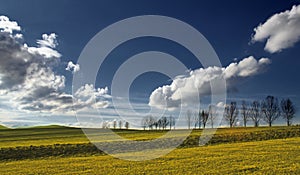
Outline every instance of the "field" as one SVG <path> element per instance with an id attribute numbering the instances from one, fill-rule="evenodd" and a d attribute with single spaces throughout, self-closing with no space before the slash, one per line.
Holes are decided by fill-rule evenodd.
<path id="1" fill-rule="evenodd" d="M 202 131 L 198 130 L 193 131 L 183 144 L 169 154 L 157 159 L 139 162 L 135 162 L 117 159 L 98 150 L 89 142 L 80 129 L 55 126 L 50 126 L 46 127 L 42 127 L 22 129 L 0 129 L 1 140 L 0 145 L 0 174 L 209 174 L 213 173 L 226 174 L 246 174 L 250 173 L 259 174 L 300 174 L 300 127 L 274 127 L 219 129 L 211 141 L 205 146 L 197 146 L 197 142 Z M 124 137 L 135 140 L 145 140 L 157 138 L 167 131 L 146 131 L 124 130 L 115 130 L 115 132 Z M 169 138 L 165 140 L 161 140 L 162 144 L 166 144 L 168 140 L 173 138 Z M 139 154 L 139 152 L 132 152 L 124 154 Z M 102 140 L 103 143 L 108 140 Z"/>

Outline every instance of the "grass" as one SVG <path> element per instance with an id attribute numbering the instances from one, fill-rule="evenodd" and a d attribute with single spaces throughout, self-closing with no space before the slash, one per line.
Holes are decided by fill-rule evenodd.
<path id="1" fill-rule="evenodd" d="M 0 125 L 0 129 L 9 129 L 7 127 Z"/>
<path id="2" fill-rule="evenodd" d="M 300 127 L 287 127 L 231 128 L 218 129 L 214 136 L 207 146 L 199 147 L 198 143 L 201 130 L 195 130 L 180 147 L 174 150 L 170 153 L 160 158 L 148 161 L 140 162 L 133 162 L 117 159 L 105 154 L 94 147 L 85 136 L 82 132 L 81 129 L 57 126 L 46 126 L 30 128 L 12 129 L 4 128 L 0 130 L 0 174 L 209 174 L 213 173 L 226 174 L 246 174 L 250 173 L 259 174 L 300 174 Z M 167 131 L 147 131 L 125 130 L 114 130 L 115 133 L 132 140 L 147 140 L 157 138 L 164 134 Z M 110 142 L 112 146 L 117 146 L 124 143 L 110 140 L 102 131 L 103 137 L 96 141 L 105 143 Z M 126 157 L 141 154 L 137 151 L 129 153 L 119 153 Z M 159 144 L 165 145 L 173 137 L 160 140 Z M 150 153 L 154 153 L 158 150 L 152 149 Z"/>
<path id="3" fill-rule="evenodd" d="M 89 141 L 80 128 L 76 128 L 57 126 L 44 126 L 42 127 L 27 128 L 13 129 L 1 129 L 0 134 L 0 148 L 14 147 L 19 146 L 38 146 L 42 145 L 65 144 L 78 144 L 89 143 Z M 281 133 L 288 133 L 291 131 L 296 132 L 300 137 L 300 127 L 284 127 L 280 126 L 278 127 L 260 127 L 256 128 L 252 127 L 246 128 L 241 127 L 239 128 L 224 128 L 218 129 L 215 135 L 216 141 L 220 140 L 221 143 L 224 142 L 224 138 L 231 139 L 235 137 L 249 137 L 249 135 L 262 135 L 268 133 L 272 134 Z M 154 139 L 160 137 L 168 131 L 152 131 L 122 130 L 115 130 L 114 132 L 125 138 L 133 140 L 145 140 Z M 201 134 L 201 130 L 196 130 L 191 133 L 190 137 L 199 137 Z M 107 136 L 103 135 L 103 137 L 99 136 L 97 142 L 105 142 L 109 141 Z M 266 138 L 262 138 L 261 140 L 266 140 Z M 282 138 L 288 138 L 283 136 L 282 136 Z M 181 134 L 177 134 L 178 137 Z"/>
<path id="4" fill-rule="evenodd" d="M 223 144 L 201 147 L 176 149 L 166 156 L 152 160 L 140 162 L 134 162 L 117 159 L 107 155 L 82 157 L 81 156 L 69 157 L 53 157 L 41 159 L 14 161 L 6 161 L 0 163 L 0 174 L 213 174 L 247 174 L 251 173 L 258 174 L 300 174 L 300 138 L 291 138 L 287 139 L 283 139 L 251 142 L 239 143 Z"/>
<path id="5" fill-rule="evenodd" d="M 90 142 L 88 140 L 82 132 L 81 129 L 75 128 L 61 127 L 57 127 L 51 126 L 49 127 L 39 127 L 31 128 L 9 129 L 4 129 L 0 131 L 0 136 L 1 140 L 0 144 L 0 148 L 6 147 L 27 146 L 34 145 L 32 146 L 45 145 L 59 144 L 68 143 L 86 143 Z"/>

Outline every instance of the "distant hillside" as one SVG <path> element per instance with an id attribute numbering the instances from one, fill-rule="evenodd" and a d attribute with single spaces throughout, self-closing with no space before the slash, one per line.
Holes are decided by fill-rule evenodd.
<path id="1" fill-rule="evenodd" d="M 10 129 L 4 126 L 0 125 L 0 129 Z"/>
<path id="2" fill-rule="evenodd" d="M 41 126 L 27 127 L 30 128 L 37 128 L 52 129 L 56 129 L 69 128 L 73 128 L 71 127 L 64 126 L 58 125 L 44 125 L 46 126 Z"/>
<path id="3" fill-rule="evenodd" d="M 44 126 L 33 126 L 27 127 L 29 126 L 25 127 L 14 127 L 13 129 L 66 129 L 70 128 L 71 129 L 75 127 L 62 126 L 60 125 L 46 125 Z M 0 125 L 0 129 L 12 129 L 7 127 L 6 126 Z"/>

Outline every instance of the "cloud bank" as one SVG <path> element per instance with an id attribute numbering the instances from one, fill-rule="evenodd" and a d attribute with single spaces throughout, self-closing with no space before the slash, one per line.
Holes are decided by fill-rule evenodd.
<path id="1" fill-rule="evenodd" d="M 249 56 L 251 57 L 245 58 L 238 63 L 232 63 L 226 67 L 214 67 L 202 68 L 194 70 L 189 72 L 189 75 L 185 76 L 180 76 L 176 77 L 170 85 L 166 85 L 158 88 L 153 91 L 150 96 L 149 101 L 149 105 L 158 108 L 163 109 L 166 107 L 169 109 L 174 109 L 180 107 L 180 105 L 185 105 L 191 104 L 195 103 L 190 99 L 194 99 L 193 97 L 200 95 L 206 95 L 210 94 L 210 81 L 221 77 L 225 79 L 227 82 L 228 89 L 229 88 L 235 85 L 232 80 L 253 76 L 262 72 L 267 65 L 272 62 L 267 58 L 263 58 L 256 60 L 253 56 Z M 187 103 L 188 104 L 183 104 L 183 102 Z"/>
<path id="2" fill-rule="evenodd" d="M 261 24 L 257 27 L 254 29 L 254 33 L 252 37 L 252 42 L 262 42 L 266 41 L 265 50 L 271 53 L 281 52 L 284 49 L 289 48 L 295 45 L 300 39 L 300 5 L 296 6 L 293 6 L 291 10 L 287 10 L 284 12 L 279 13 L 275 14 L 268 19 L 265 23 Z"/>

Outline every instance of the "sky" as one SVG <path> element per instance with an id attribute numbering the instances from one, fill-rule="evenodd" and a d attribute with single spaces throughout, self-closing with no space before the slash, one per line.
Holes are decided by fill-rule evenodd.
<path id="1" fill-rule="evenodd" d="M 72 126 L 99 127 L 103 121 L 126 120 L 137 126 L 143 115 L 151 109 L 155 116 L 164 111 L 164 115 L 177 115 L 181 105 L 191 107 L 195 102 L 192 97 L 200 95 L 203 100 L 201 106 L 206 108 L 210 100 L 205 100 L 211 92 L 209 82 L 221 77 L 226 80 L 227 90 L 227 102 L 245 100 L 249 103 L 254 100 L 262 100 L 268 95 L 275 95 L 279 100 L 290 97 L 300 111 L 300 83 L 298 75 L 300 48 L 300 0 L 244 1 L 233 0 L 227 1 L 178 1 L 170 0 L 162 1 L 95 1 L 91 0 L 87 2 L 63 0 L 59 1 L 33 1 L 0 0 L 0 124 L 11 127 L 18 127 L 38 125 L 58 124 Z M 110 25 L 124 19 L 142 15 L 159 15 L 174 18 L 184 22 L 196 29 L 204 36 L 214 49 L 220 60 L 221 66 L 209 67 L 204 67 L 188 49 L 173 41 L 157 37 L 140 37 L 125 42 L 116 47 L 108 54 L 97 73 L 95 84 L 83 84 L 79 89 L 72 89 L 73 76 L 79 74 L 85 68 L 77 62 L 81 53 L 87 44 L 96 34 Z M 130 86 L 129 93 L 129 100 L 134 109 L 132 112 L 124 103 L 114 106 L 112 99 L 117 98 L 121 99 L 126 97 L 113 96 L 111 91 L 114 75 L 121 65 L 135 55 L 148 51 L 159 51 L 173 56 L 186 66 L 186 70 L 177 71 L 178 75 L 170 77 L 158 72 L 149 72 L 136 77 Z M 162 58 L 149 58 L 153 64 L 159 65 Z M 300 120 L 297 116 L 294 122 L 299 124 Z M 281 118 L 277 123 L 285 123 Z M 170 70 L 177 69 L 169 66 Z"/>

